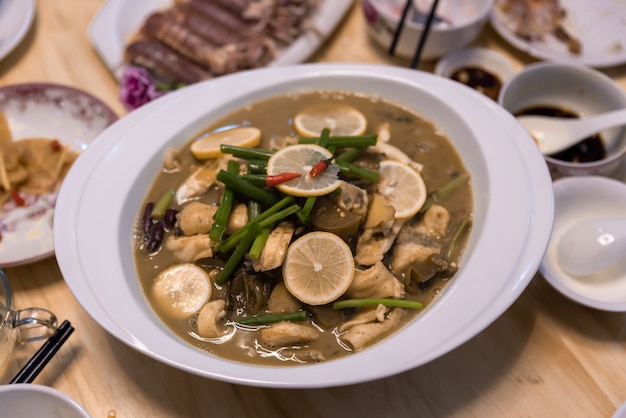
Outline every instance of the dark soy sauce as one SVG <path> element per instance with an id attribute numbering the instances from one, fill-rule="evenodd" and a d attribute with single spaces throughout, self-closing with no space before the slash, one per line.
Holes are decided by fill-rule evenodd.
<path id="1" fill-rule="evenodd" d="M 559 160 L 578 163 L 598 161 L 606 157 L 606 148 L 600 134 L 595 134 L 586 138 L 577 144 L 556 154 L 550 155 L 551 157 Z M 535 115 L 566 118 L 578 118 L 578 115 L 568 110 L 549 106 L 537 106 L 524 109 L 515 113 L 515 116 L 526 115 Z"/>
<path id="2" fill-rule="evenodd" d="M 495 75 L 488 71 L 478 67 L 464 67 L 453 72 L 450 78 L 468 86 L 484 94 L 488 97 L 496 101 L 502 85 L 502 81 Z"/>

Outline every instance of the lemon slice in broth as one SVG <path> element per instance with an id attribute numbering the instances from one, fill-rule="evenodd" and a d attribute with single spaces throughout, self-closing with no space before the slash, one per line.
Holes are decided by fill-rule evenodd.
<path id="1" fill-rule="evenodd" d="M 277 175 L 287 173 L 298 173 L 302 176 L 276 186 L 281 192 L 294 196 L 304 197 L 325 195 L 337 189 L 341 183 L 338 177 L 338 167 L 333 164 L 329 165 L 322 173 L 314 177 L 310 176 L 310 171 L 314 165 L 323 160 L 327 160 L 333 157 L 333 154 L 327 149 L 315 144 L 298 144 L 288 146 L 275 152 L 268 161 L 267 168 L 267 175 Z"/>
<path id="2" fill-rule="evenodd" d="M 386 197 L 390 205 L 394 206 L 396 219 L 406 219 L 416 215 L 423 205 L 427 197 L 427 190 L 421 174 L 406 164 L 393 160 L 385 160 L 380 162 L 379 175 L 379 179 L 376 186 L 379 193 Z"/>
<path id="3" fill-rule="evenodd" d="M 205 159 L 216 158 L 221 155 L 220 146 L 225 144 L 243 147 L 255 147 L 259 145 L 261 140 L 261 131 L 257 128 L 249 126 L 239 127 L 216 132 L 200 138 L 191 144 L 190 149 L 194 156 L 199 159 Z"/>
<path id="4" fill-rule="evenodd" d="M 367 121 L 365 117 L 361 112 L 354 108 L 346 105 L 325 105 L 307 109 L 297 114 L 294 119 L 294 126 L 300 135 L 308 137 L 315 137 L 320 136 L 322 130 L 327 127 L 330 131 L 330 135 L 337 136 L 352 136 L 361 135 L 366 132 L 367 125 Z"/>
<path id="5" fill-rule="evenodd" d="M 355 268 L 352 252 L 346 243 L 338 236 L 329 232 L 315 231 L 301 236 L 289 246 L 283 265 L 283 278 L 285 286 L 293 296 L 304 303 L 311 305 L 322 305 L 332 302 L 344 294 L 351 284 L 353 279 Z"/>

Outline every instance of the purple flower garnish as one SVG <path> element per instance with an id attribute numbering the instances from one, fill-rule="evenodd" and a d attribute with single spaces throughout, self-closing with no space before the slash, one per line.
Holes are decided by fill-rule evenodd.
<path id="1" fill-rule="evenodd" d="M 127 66 L 122 75 L 120 83 L 120 99 L 125 107 L 130 110 L 136 109 L 144 104 L 161 96 L 167 93 L 167 91 L 159 91 L 154 80 L 145 68 L 133 66 Z"/>

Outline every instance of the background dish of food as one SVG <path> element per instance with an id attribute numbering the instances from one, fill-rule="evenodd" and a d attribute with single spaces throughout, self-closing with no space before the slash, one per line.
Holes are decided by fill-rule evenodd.
<path id="1" fill-rule="evenodd" d="M 67 284 L 90 315 L 117 338 L 137 350 L 162 362 L 205 377 L 248 385 L 275 387 L 327 387 L 366 381 L 394 374 L 425 363 L 445 353 L 476 335 L 510 306 L 534 275 L 548 241 L 552 220 L 552 186 L 543 159 L 525 131 L 498 105 L 449 80 L 412 70 L 383 66 L 329 64 L 253 70 L 180 90 L 129 115 L 101 136 L 75 164 L 62 187 L 55 220 L 57 258 Z M 387 99 L 419 109 L 423 116 L 444 129 L 460 150 L 473 177 L 476 199 L 475 233 L 470 239 L 466 262 L 459 274 L 434 305 L 402 331 L 374 347 L 341 360 L 302 367 L 261 368 L 217 359 L 184 344 L 165 327 L 147 304 L 137 280 L 129 242 L 129 234 L 144 193 L 161 163 L 162 152 L 167 148 L 179 146 L 204 127 L 207 121 L 221 116 L 246 103 L 289 91 L 313 89 L 347 89 L 373 94 L 385 91 Z M 139 131 L 154 138 L 147 144 L 134 141 Z M 417 345 L 411 344 L 418 334 L 430 336 Z M 507 236 L 506 250 L 499 244 L 503 234 Z M 110 158 L 100 158 L 111 149 L 117 150 Z M 108 215 L 103 222 L 93 222 L 101 218 L 103 209 Z M 495 263 L 493 255 L 496 247 L 499 254 Z M 490 270 L 489 276 L 476 271 Z M 445 103 L 454 103 L 454 110 Z"/>
<path id="2" fill-rule="evenodd" d="M 584 0 L 560 0 L 560 5 L 565 13 L 561 21 L 563 28 L 576 40 L 581 43 L 581 50 L 578 54 L 570 52 L 566 42 L 559 40 L 552 32 L 534 40 L 526 39 L 517 35 L 515 28 L 511 26 L 509 18 L 497 5 L 493 8 L 490 21 L 495 30 L 507 41 L 517 48 L 539 59 L 545 59 L 564 60 L 600 68 L 618 65 L 626 62 L 626 41 L 624 35 L 624 21 L 626 17 L 626 3 L 612 0 L 599 0 L 591 2 Z M 549 1 L 544 3 L 558 3 Z"/>
<path id="3" fill-rule="evenodd" d="M 33 22 L 36 9 L 35 0 L 4 0 L 0 2 L 0 61 L 13 50 L 25 36 Z"/>
<path id="4" fill-rule="evenodd" d="M 123 0 L 108 0 L 99 11 L 91 23 L 89 30 L 90 39 L 96 50 L 106 65 L 119 80 L 124 64 L 123 60 L 124 50 L 129 37 L 135 33 L 149 14 L 172 3 L 172 1 L 154 0 L 138 0 L 130 2 Z M 314 31 L 308 32 L 297 39 L 286 49 L 282 51 L 269 65 L 284 65 L 300 63 L 308 58 L 330 34 L 341 20 L 353 2 L 346 0 L 321 0 L 318 11 L 312 16 Z"/>
<path id="5" fill-rule="evenodd" d="M 90 94 L 67 86 L 42 83 L 32 83 L 7 86 L 0 88 L 0 110 L 6 117 L 13 140 L 36 137 L 57 139 L 63 144 L 68 144 L 73 150 L 82 151 L 107 127 L 118 118 L 106 104 Z M 42 195 L 29 206 L 14 208 L 10 210 L 0 210 L 0 232 L 2 236 L 0 243 L 0 266 L 5 267 L 22 264 L 50 256 L 54 253 L 52 234 L 52 219 L 56 197 L 56 191 L 46 195 Z"/>

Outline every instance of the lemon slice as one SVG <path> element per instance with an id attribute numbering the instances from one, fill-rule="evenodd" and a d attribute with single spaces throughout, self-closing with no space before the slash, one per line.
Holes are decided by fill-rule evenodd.
<path id="1" fill-rule="evenodd" d="M 152 290 L 154 299 L 166 312 L 175 317 L 188 317 L 200 310 L 210 297 L 212 292 L 211 281 L 207 272 L 194 264 L 187 263 L 183 264 L 178 264 L 168 268 L 159 273 L 154 282 Z"/>
<path id="2" fill-rule="evenodd" d="M 311 305 L 322 305 L 332 302 L 342 295 L 352 283 L 355 269 L 353 256 L 349 247 L 341 238 L 329 232 L 315 231 L 306 234 L 294 241 L 289 247 L 283 265 L 283 277 L 285 286 L 293 296 L 302 302 Z"/>
<path id="3" fill-rule="evenodd" d="M 354 108 L 346 105 L 325 105 L 307 109 L 297 114 L 294 120 L 294 125 L 298 133 L 303 136 L 310 137 L 318 137 L 324 128 L 330 129 L 330 134 L 336 136 L 350 136 L 361 135 L 365 132 L 367 125 L 367 121 L 365 117 L 361 112 Z"/>
<path id="4" fill-rule="evenodd" d="M 199 159 L 205 159 L 216 158 L 221 156 L 220 145 L 225 144 L 244 147 L 255 147 L 259 145 L 261 138 L 261 132 L 258 128 L 246 126 L 247 127 L 238 127 L 222 131 L 216 132 L 201 138 L 192 143 L 190 149 L 194 156 Z"/>
<path id="5" fill-rule="evenodd" d="M 301 176 L 276 186 L 281 192 L 294 196 L 320 196 L 325 195 L 337 189 L 341 183 L 338 177 L 338 167 L 333 164 L 329 165 L 322 173 L 314 177 L 309 176 L 312 167 L 320 161 L 332 158 L 333 154 L 327 149 L 315 144 L 296 144 L 284 148 L 274 153 L 268 161 L 267 167 L 266 171 L 268 175 L 276 175 L 286 173 L 300 173 Z"/>
<path id="6" fill-rule="evenodd" d="M 395 213 L 394 217 L 397 219 L 404 219 L 409 218 L 417 214 L 425 202 L 427 195 L 427 190 L 421 174 L 405 164 L 394 160 L 385 160 L 380 162 L 379 177 L 377 185 L 378 192 L 386 197 L 389 202 L 395 209 Z"/>

